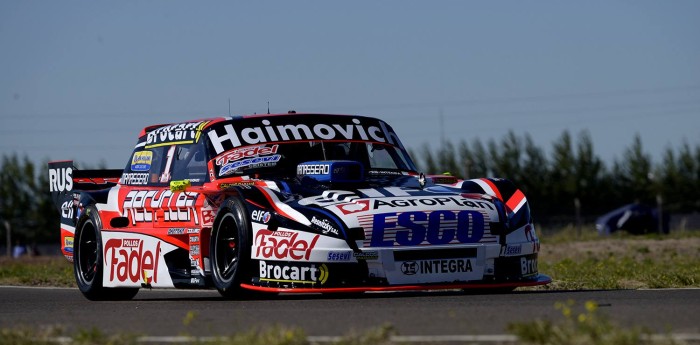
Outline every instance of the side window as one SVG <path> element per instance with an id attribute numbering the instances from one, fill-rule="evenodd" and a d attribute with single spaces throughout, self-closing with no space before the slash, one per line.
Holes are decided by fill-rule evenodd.
<path id="1" fill-rule="evenodd" d="M 367 146 L 370 163 L 371 168 L 388 169 L 396 169 L 398 168 L 389 151 L 385 146 L 377 144 L 369 144 L 368 142 Z"/>
<path id="2" fill-rule="evenodd" d="M 206 154 L 202 144 L 194 144 L 190 145 L 172 145 L 156 147 L 149 149 L 140 148 L 135 150 L 130 161 L 119 183 L 127 185 L 138 185 L 161 186 L 168 185 L 171 181 L 188 179 L 194 185 L 200 185 L 208 180 Z"/>
<path id="3" fill-rule="evenodd" d="M 206 154 L 203 145 L 197 144 L 190 145 L 177 145 L 174 152 L 171 172 L 172 174 L 172 180 L 183 180 L 187 179 L 193 184 L 201 184 L 208 181 Z"/>

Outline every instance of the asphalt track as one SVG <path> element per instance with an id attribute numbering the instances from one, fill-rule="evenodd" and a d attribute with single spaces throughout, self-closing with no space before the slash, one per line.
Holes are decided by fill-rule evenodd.
<path id="1" fill-rule="evenodd" d="M 645 326 L 657 333 L 700 334 L 700 289 L 591 291 L 519 292 L 498 295 L 468 294 L 454 291 L 415 293 L 370 293 L 359 296 L 305 295 L 282 295 L 258 300 L 230 301 L 221 299 L 216 291 L 186 290 L 141 290 L 133 301 L 117 302 L 94 302 L 86 300 L 77 289 L 0 287 L 0 327 L 59 325 L 70 331 L 95 327 L 108 333 L 119 332 L 151 336 L 175 336 L 185 334 L 197 336 L 228 335 L 255 327 L 277 325 L 302 327 L 309 336 L 337 336 L 347 334 L 351 330 L 361 331 L 385 324 L 392 324 L 400 336 L 487 335 L 507 334 L 506 327 L 510 322 L 522 322 L 538 318 L 562 320 L 561 312 L 554 308 L 555 302 L 573 300 L 580 304 L 591 299 L 600 304 L 600 310 L 621 326 Z"/>

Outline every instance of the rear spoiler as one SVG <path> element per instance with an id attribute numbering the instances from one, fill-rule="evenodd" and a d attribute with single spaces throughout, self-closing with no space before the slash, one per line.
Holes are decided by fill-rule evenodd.
<path id="1" fill-rule="evenodd" d="M 92 170 L 80 170 L 75 167 L 72 161 L 48 162 L 49 189 L 54 204 L 63 216 L 65 210 L 61 211 L 68 206 L 67 202 L 73 200 L 74 196 L 73 194 L 82 191 L 88 191 L 105 189 L 113 186 L 117 184 L 123 172 L 122 170 L 116 169 Z"/>

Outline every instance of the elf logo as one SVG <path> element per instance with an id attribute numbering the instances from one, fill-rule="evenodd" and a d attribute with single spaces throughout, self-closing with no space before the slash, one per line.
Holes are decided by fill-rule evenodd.
<path id="1" fill-rule="evenodd" d="M 73 182 L 72 175 L 73 169 L 69 167 L 67 168 L 63 168 L 49 169 L 49 178 L 50 192 L 60 192 L 71 191 L 73 187 Z"/>

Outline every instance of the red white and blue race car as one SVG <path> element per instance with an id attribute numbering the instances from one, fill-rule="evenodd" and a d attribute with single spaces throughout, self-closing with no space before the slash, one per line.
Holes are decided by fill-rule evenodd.
<path id="1" fill-rule="evenodd" d="M 504 290 L 549 283 L 551 278 L 538 273 L 537 258 L 540 245 L 533 226 L 526 196 L 508 180 L 488 178 L 463 180 L 450 176 L 425 176 L 418 171 L 393 129 L 381 120 L 364 116 L 295 114 L 237 116 L 147 127 L 140 133 L 138 142 L 124 170 L 78 170 L 71 161 L 49 162 L 50 191 L 61 215 L 62 254 L 73 262 L 78 289 L 89 299 L 130 299 L 142 288 L 216 288 L 225 297 L 241 297 L 247 292 L 357 292 L 471 288 Z"/>

